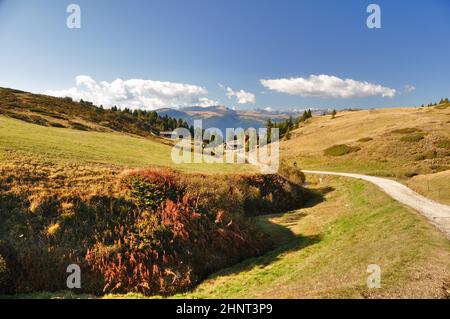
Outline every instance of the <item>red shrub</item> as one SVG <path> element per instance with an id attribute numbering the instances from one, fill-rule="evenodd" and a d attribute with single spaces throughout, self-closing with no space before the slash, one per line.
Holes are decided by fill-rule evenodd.
<path id="1" fill-rule="evenodd" d="M 186 195 L 177 202 L 169 200 L 154 211 L 144 211 L 136 216 L 134 223 L 114 229 L 112 236 L 112 244 L 105 244 L 106 239 L 98 243 L 88 251 L 86 258 L 94 270 L 102 274 L 105 282 L 104 292 L 123 292 L 134 291 L 149 294 L 155 293 L 168 294 L 188 289 L 209 273 L 236 262 L 245 257 L 253 256 L 264 251 L 267 247 L 268 241 L 261 235 L 256 235 L 248 229 L 244 230 L 222 211 L 215 216 L 202 211 L 197 208 L 195 202 Z"/>

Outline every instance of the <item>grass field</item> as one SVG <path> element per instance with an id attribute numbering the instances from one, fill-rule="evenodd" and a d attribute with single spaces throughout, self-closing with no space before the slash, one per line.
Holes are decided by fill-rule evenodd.
<path id="1" fill-rule="evenodd" d="M 443 142 L 450 137 L 450 107 L 442 109 L 432 108 L 413 108 L 349 111 L 341 112 L 333 119 L 329 116 L 321 116 L 312 118 L 300 128 L 292 132 L 291 139 L 281 143 L 281 152 L 284 157 L 295 161 L 304 168 L 330 169 L 350 171 L 364 173 L 377 173 L 389 175 L 400 176 L 407 170 L 415 170 L 419 172 L 430 173 L 437 169 L 450 168 L 450 159 L 447 148 Z M 323 151 L 335 145 L 344 145 L 360 147 L 361 151 L 351 152 L 342 156 L 326 156 Z M 404 136 L 417 133 L 399 130 L 403 128 L 413 128 L 422 132 L 425 136 L 423 140 L 409 143 L 400 140 Z M 416 159 L 421 153 L 433 149 L 438 151 L 437 158 L 428 160 L 422 160 Z"/>
<path id="2" fill-rule="evenodd" d="M 323 193 L 324 199 L 313 201 L 305 208 L 281 215 L 258 217 L 258 224 L 277 241 L 277 249 L 259 258 L 249 260 L 215 274 L 188 293 L 173 296 L 179 298 L 326 298 L 450 297 L 450 243 L 419 214 L 397 203 L 374 186 L 361 181 L 335 177 L 325 177 L 321 183 L 315 176 L 308 176 L 309 186 Z M 335 119 L 325 116 L 312 118 L 291 134 L 292 138 L 281 143 L 281 155 L 284 160 L 295 161 L 300 168 L 355 172 L 392 177 L 398 179 L 424 195 L 448 204 L 448 188 L 450 161 L 448 146 L 450 137 L 450 108 L 425 108 L 421 109 L 400 109 L 368 110 L 338 113 Z M 12 185 L 10 192 L 27 192 L 31 204 L 53 192 L 66 193 L 75 190 L 96 193 L 101 189 L 110 187 L 118 174 L 127 169 L 152 166 L 166 166 L 189 172 L 226 173 L 256 171 L 252 165 L 224 164 L 174 164 L 170 157 L 171 147 L 154 140 L 123 133 L 88 131 L 42 126 L 0 116 L 0 171 L 2 179 Z M 379 264 L 382 271 L 382 289 L 368 289 L 366 285 L 368 264 Z M 55 298 L 93 297 L 88 295 L 77 296 L 67 292 L 55 293 L 44 292 L 23 296 L 35 298 Z M 141 298 L 139 294 L 104 296 L 108 298 Z M 424 138 L 403 138 L 414 134 L 421 134 Z M 334 151 L 326 155 L 324 151 L 330 148 Z"/>
<path id="3" fill-rule="evenodd" d="M 314 188 L 321 188 L 328 191 L 323 202 L 313 204 L 309 207 L 281 215 L 260 218 L 261 225 L 278 240 L 280 245 L 278 249 L 260 258 L 252 259 L 214 275 L 196 288 L 193 292 L 175 297 L 196 298 L 361 298 L 413 297 L 448 298 L 450 294 L 450 243 L 419 214 L 402 206 L 371 185 L 364 182 L 344 178 L 326 177 L 319 186 L 315 177 L 308 176 Z M 377 264 L 381 267 L 382 275 L 381 289 L 368 289 L 366 285 L 367 269 L 368 264 Z"/>
<path id="4" fill-rule="evenodd" d="M 0 116 L 0 155 L 4 160 L 9 153 L 14 152 L 13 158 L 23 155 L 41 158 L 45 162 L 61 163 L 61 166 L 66 166 L 70 163 L 87 164 L 105 164 L 123 168 L 154 166 L 166 166 L 185 171 L 217 172 L 224 173 L 254 170 L 253 166 L 249 165 L 229 164 L 174 164 L 171 158 L 171 147 L 150 139 L 121 133 L 107 133 L 41 126 L 5 117 Z"/>
<path id="5" fill-rule="evenodd" d="M 339 112 L 334 120 L 329 116 L 320 116 L 311 118 L 297 130 L 293 131 L 290 139 L 281 143 L 280 153 L 283 158 L 290 161 L 295 161 L 302 169 L 312 169 L 360 173 L 379 176 L 392 177 L 406 183 L 408 179 L 416 175 L 434 174 L 443 171 L 450 170 L 450 107 L 421 108 L 382 109 Z M 435 189 L 443 185 L 430 185 Z M 417 184 L 411 183 L 412 188 Z M 417 139 L 419 135 L 424 138 Z"/>
<path id="6" fill-rule="evenodd" d="M 422 194 L 430 198 L 448 205 L 450 205 L 450 170 L 433 174 L 415 176 L 408 181 L 407 185 Z"/>
<path id="7" fill-rule="evenodd" d="M 316 176 L 308 176 L 311 187 L 324 194 L 323 200 L 316 199 L 310 202 L 308 207 L 284 214 L 258 217 L 258 223 L 277 243 L 278 248 L 261 257 L 250 259 L 212 275 L 191 292 L 174 296 L 174 298 L 393 298 L 450 298 L 450 242 L 419 214 L 400 205 L 372 185 L 362 181 L 338 177 L 325 177 L 320 183 Z M 369 289 L 366 285 L 368 264 L 378 264 L 381 268 L 381 289 Z M 63 291 L 58 293 L 38 293 L 15 296 L 21 298 L 94 298 L 89 295 L 78 295 Z M 131 293 L 126 295 L 107 295 L 102 298 L 145 298 L 141 294 Z"/>

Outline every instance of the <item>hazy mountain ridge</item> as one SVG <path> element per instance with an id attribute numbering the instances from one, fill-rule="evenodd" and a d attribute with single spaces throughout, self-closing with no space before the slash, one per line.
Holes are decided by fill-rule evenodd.
<path id="1" fill-rule="evenodd" d="M 252 127 L 257 128 L 264 127 L 268 119 L 275 121 L 282 121 L 290 117 L 288 116 L 296 117 L 301 116 L 305 109 L 285 110 L 281 111 L 260 109 L 244 110 L 235 110 L 220 105 L 214 106 L 202 107 L 198 106 L 174 108 L 164 108 L 156 110 L 157 113 L 162 116 L 166 115 L 175 118 L 185 120 L 189 125 L 193 125 L 194 120 L 203 120 L 203 128 L 215 127 L 225 131 L 226 128 L 239 128 L 237 127 L 247 128 Z M 329 110 L 312 109 L 313 113 L 320 114 Z"/>

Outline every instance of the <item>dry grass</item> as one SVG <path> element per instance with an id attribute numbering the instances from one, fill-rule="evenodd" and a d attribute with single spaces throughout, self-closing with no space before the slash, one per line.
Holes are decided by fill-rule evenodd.
<path id="1" fill-rule="evenodd" d="M 427 197 L 443 203 L 449 205 L 450 205 L 450 171 L 439 172 L 439 173 L 424 175 L 415 176 L 407 182 L 408 186 L 414 189 L 421 194 Z"/>
<path id="2" fill-rule="evenodd" d="M 450 108 L 406 108 L 367 110 L 340 112 L 336 118 L 332 120 L 327 116 L 321 116 L 312 118 L 309 123 L 292 132 L 290 140 L 281 142 L 281 155 L 285 160 L 294 161 L 303 169 L 328 170 L 361 173 L 380 176 L 393 177 L 402 181 L 406 180 L 411 176 L 436 173 L 450 169 L 450 151 L 447 144 L 450 139 Z M 336 145 L 344 145 L 351 147 L 361 147 L 359 151 L 336 157 L 324 156 L 324 150 Z M 412 134 L 414 142 L 400 140 L 409 139 Z"/>

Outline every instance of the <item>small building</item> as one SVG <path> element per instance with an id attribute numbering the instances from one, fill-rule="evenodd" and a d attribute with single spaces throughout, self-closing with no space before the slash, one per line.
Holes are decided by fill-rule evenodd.
<path id="1" fill-rule="evenodd" d="M 161 131 L 160 133 L 159 131 L 159 136 L 162 137 L 171 139 L 174 132 L 172 131 Z"/>

